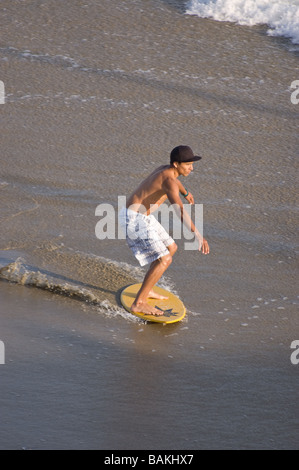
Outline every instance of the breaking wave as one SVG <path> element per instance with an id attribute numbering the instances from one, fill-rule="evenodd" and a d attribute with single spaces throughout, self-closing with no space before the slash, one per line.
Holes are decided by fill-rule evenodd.
<path id="1" fill-rule="evenodd" d="M 15 261 L 5 266 L 0 269 L 0 279 L 26 286 L 34 287 L 79 300 L 99 307 L 101 311 L 109 315 L 121 314 L 127 318 L 134 318 L 133 316 L 129 315 L 118 306 L 113 304 L 107 299 L 103 300 L 100 295 L 98 295 L 89 288 L 83 287 L 70 280 L 67 281 L 63 279 L 62 275 L 60 279 L 55 274 L 36 269 L 34 267 L 26 265 L 21 257 Z"/>
<path id="2" fill-rule="evenodd" d="M 140 323 L 140 319 L 132 315 L 120 306 L 119 298 L 121 290 L 129 284 L 141 282 L 145 272 L 139 267 L 132 266 L 125 263 L 118 262 L 98 256 L 77 252 L 73 253 L 70 261 L 72 265 L 84 267 L 88 268 L 89 274 L 89 279 L 85 268 L 80 275 L 79 268 L 77 271 L 77 279 L 75 280 L 64 274 L 65 268 L 65 262 L 69 253 L 59 253 L 59 260 L 61 264 L 62 273 L 57 274 L 52 271 L 35 267 L 26 263 L 24 259 L 20 257 L 0 268 L 0 280 L 4 280 L 25 286 L 37 288 L 67 297 L 75 299 L 88 304 L 94 306 L 98 312 L 110 317 L 119 315 L 127 320 Z M 174 292 L 174 287 L 169 279 L 165 278 L 159 285 Z M 95 277 L 98 282 L 91 282 Z M 55 254 L 52 251 L 52 258 Z"/>
<path id="3" fill-rule="evenodd" d="M 241 25 L 246 25 L 251 26 L 261 24 L 266 24 L 270 26 L 268 34 L 272 36 L 284 36 L 291 39 L 294 44 L 299 44 L 299 0 L 206 0 L 190 0 L 187 4 L 187 9 L 186 13 L 192 15 L 197 15 L 204 18 L 212 18 L 219 21 L 226 21 L 235 22 Z"/>

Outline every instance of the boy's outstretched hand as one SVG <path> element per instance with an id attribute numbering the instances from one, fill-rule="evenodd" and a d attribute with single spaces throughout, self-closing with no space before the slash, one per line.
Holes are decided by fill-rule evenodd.
<path id="1" fill-rule="evenodd" d="M 209 244 L 208 243 L 206 239 L 204 237 L 202 240 L 202 244 L 200 248 L 200 251 L 204 254 L 209 254 L 210 252 Z"/>

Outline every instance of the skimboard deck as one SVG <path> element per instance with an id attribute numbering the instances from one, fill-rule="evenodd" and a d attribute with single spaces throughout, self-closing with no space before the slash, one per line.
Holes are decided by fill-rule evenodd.
<path id="1" fill-rule="evenodd" d="M 177 296 L 170 292 L 162 288 L 155 286 L 153 291 L 161 295 L 169 297 L 167 300 L 148 299 L 148 304 L 156 308 L 163 310 L 164 314 L 160 316 L 155 315 L 151 315 L 140 313 L 135 313 L 131 312 L 131 307 L 142 284 L 135 284 L 129 286 L 122 291 L 121 296 L 121 302 L 124 308 L 132 314 L 145 320 L 151 322 L 171 324 L 180 321 L 185 317 L 186 313 L 186 309 L 183 303 Z"/>

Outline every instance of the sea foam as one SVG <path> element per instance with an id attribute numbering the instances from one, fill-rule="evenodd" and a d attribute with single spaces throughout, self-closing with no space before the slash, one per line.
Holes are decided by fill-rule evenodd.
<path id="1" fill-rule="evenodd" d="M 186 13 L 192 15 L 197 15 L 204 18 L 212 18 L 219 21 L 224 21 L 235 22 L 241 25 L 246 25 L 251 26 L 261 24 L 266 24 L 270 26 L 268 34 L 272 36 L 284 36 L 290 38 L 294 44 L 299 44 L 299 0 L 190 0 L 187 4 L 187 9 Z"/>
<path id="2" fill-rule="evenodd" d="M 99 296 L 90 288 L 80 286 L 71 280 L 67 282 L 61 276 L 61 279 L 57 279 L 57 275 L 52 275 L 47 271 L 38 270 L 37 268 L 27 266 L 22 258 L 18 258 L 16 261 L 0 268 L 0 281 L 4 280 L 21 285 L 39 288 L 39 289 L 51 292 L 75 299 L 85 303 L 93 305 L 97 308 L 97 312 L 105 315 L 109 317 L 121 316 L 125 319 L 135 323 L 139 320 L 134 316 L 127 312 L 116 304 L 113 304 L 106 299 L 104 300 Z"/>

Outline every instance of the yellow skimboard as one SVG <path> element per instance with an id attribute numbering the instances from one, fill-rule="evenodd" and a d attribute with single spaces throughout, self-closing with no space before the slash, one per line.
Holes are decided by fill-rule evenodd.
<path id="1" fill-rule="evenodd" d="M 135 313 L 131 312 L 131 307 L 142 284 L 134 284 L 124 289 L 121 294 L 121 302 L 124 308 L 132 314 L 150 322 L 171 324 L 182 320 L 186 314 L 186 309 L 182 301 L 174 294 L 162 288 L 155 286 L 153 291 L 169 298 L 166 300 L 148 299 L 148 304 L 158 309 L 162 310 L 164 314 L 160 316 L 140 313 Z"/>

